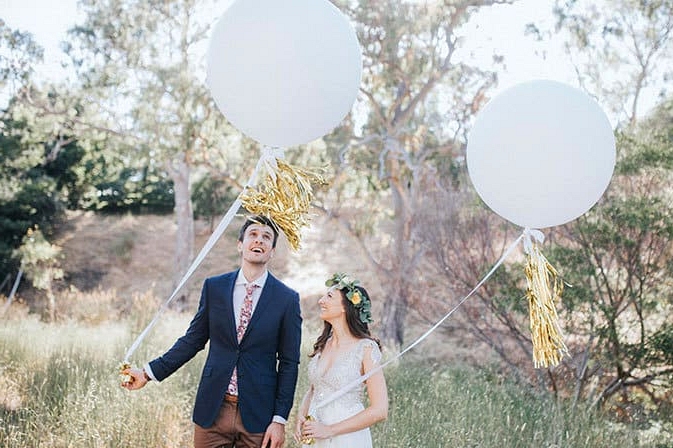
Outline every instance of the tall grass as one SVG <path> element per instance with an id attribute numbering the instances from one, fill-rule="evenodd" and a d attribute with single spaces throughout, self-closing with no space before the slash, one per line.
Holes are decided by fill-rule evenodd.
<path id="1" fill-rule="evenodd" d="M 160 385 L 150 383 L 143 391 L 129 392 L 119 387 L 118 365 L 136 333 L 134 321 L 109 322 L 88 326 L 81 323 L 45 324 L 31 318 L 4 321 L 0 333 L 0 447 L 188 447 L 192 445 L 191 409 L 204 356 L 200 355 Z M 485 448 L 526 447 L 670 447 L 660 434 L 654 441 L 645 441 L 630 427 L 617 428 L 595 414 L 571 409 L 517 387 L 497 376 L 466 368 L 403 362 L 385 371 L 390 391 L 390 412 L 388 420 L 373 427 L 374 444 L 378 447 L 481 447 Z M 141 363 L 164 351 L 184 330 L 190 317 L 166 314 L 133 357 Z M 297 402 L 307 387 L 304 362 L 301 367 Z M 297 446 L 291 439 L 293 415 L 288 425 L 286 446 Z"/>
<path id="2" fill-rule="evenodd" d="M 537 396 L 489 374 L 466 368 L 456 368 L 448 369 L 443 366 L 421 365 L 404 365 L 389 373 L 389 387 L 392 393 L 389 419 L 374 432 L 378 447 L 533 447 L 639 447 L 637 438 L 624 431 L 614 429 L 596 415 L 585 411 L 572 412 L 566 407 L 557 404 L 549 397 Z"/>

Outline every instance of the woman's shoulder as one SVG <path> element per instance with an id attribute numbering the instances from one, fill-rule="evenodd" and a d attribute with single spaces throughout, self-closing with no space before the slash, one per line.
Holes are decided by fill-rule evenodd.
<path id="1" fill-rule="evenodd" d="M 373 339 L 367 337 L 363 337 L 358 339 L 357 344 L 358 346 L 363 347 L 376 347 L 378 350 L 378 343 Z"/>
<path id="2" fill-rule="evenodd" d="M 375 340 L 368 338 L 361 338 L 357 343 L 357 351 L 361 359 L 365 353 L 369 353 L 369 355 L 375 362 L 379 362 L 381 358 L 381 352 L 378 344 Z"/>

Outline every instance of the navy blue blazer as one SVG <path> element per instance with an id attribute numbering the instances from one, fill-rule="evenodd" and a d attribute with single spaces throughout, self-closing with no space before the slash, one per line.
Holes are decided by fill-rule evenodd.
<path id="1" fill-rule="evenodd" d="M 298 293 L 285 285 L 269 273 L 256 307 L 240 344 L 237 339 L 233 303 L 233 292 L 238 270 L 206 279 L 203 286 L 198 309 L 187 330 L 166 353 L 149 363 L 156 380 L 162 381 L 195 356 L 210 339 L 209 350 L 198 388 L 194 407 L 193 422 L 206 429 L 213 425 L 218 415 L 235 365 L 238 373 L 239 409 L 245 429 L 252 433 L 264 433 L 275 414 L 287 419 L 292 406 L 297 381 L 301 339 L 301 317 Z"/>

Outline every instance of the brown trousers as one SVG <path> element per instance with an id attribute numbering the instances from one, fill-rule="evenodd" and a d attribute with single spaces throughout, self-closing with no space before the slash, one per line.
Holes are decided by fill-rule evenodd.
<path id="1" fill-rule="evenodd" d="M 195 424 L 194 429 L 194 448 L 260 448 L 264 437 L 264 433 L 250 433 L 244 428 L 235 396 L 226 395 L 218 416 L 212 427 L 204 428 Z"/>

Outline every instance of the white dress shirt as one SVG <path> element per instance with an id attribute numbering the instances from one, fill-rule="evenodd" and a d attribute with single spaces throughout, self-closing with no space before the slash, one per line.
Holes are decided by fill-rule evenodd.
<path id="1" fill-rule="evenodd" d="M 268 271 L 265 270 L 259 277 L 251 282 L 248 282 L 245 277 L 242 270 L 239 271 L 235 284 L 233 294 L 233 307 L 236 325 L 237 329 L 240 321 L 240 315 L 246 293 L 246 286 L 250 283 L 259 286 L 253 290 L 252 299 L 253 303 L 251 316 L 254 311 L 261 295 L 262 289 L 268 277 Z"/>

